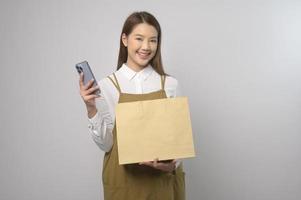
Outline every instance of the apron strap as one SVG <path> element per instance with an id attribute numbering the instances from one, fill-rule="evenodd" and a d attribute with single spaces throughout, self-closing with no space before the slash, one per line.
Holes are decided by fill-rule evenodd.
<path id="1" fill-rule="evenodd" d="M 166 75 L 161 75 L 161 89 L 164 90 L 165 84 Z"/>
<path id="2" fill-rule="evenodd" d="M 120 94 L 121 92 L 121 90 L 118 82 L 116 76 L 114 72 L 113 74 L 115 81 L 109 76 L 108 77 L 114 85 Z M 116 80 L 116 84 L 115 82 Z"/>

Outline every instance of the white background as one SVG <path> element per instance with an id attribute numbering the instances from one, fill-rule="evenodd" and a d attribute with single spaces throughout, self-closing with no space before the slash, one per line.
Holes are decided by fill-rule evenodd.
<path id="1" fill-rule="evenodd" d="M 77 62 L 88 60 L 98 80 L 104 77 L 116 70 L 120 34 L 123 22 L 132 11 L 146 10 L 155 15 L 160 23 L 163 31 L 162 53 L 165 70 L 179 80 L 184 94 L 189 97 L 197 158 L 185 160 L 187 200 L 301 200 L 301 135 L 301 55 L 301 2 L 296 0 L 276 1 L 261 0 L 249 1 L 220 0 L 178 1 L 141 1 L 61 1 L 57 0 L 47 1 L 16 1 L 0 0 L 0 56 L 1 60 L 0 87 L 1 94 L 0 115 L 0 200 L 31 200 L 50 199 L 61 200 L 103 199 L 101 177 L 103 154 L 93 141 L 88 132 L 85 107 L 79 95 L 78 82 L 78 75 L 74 67 Z"/>

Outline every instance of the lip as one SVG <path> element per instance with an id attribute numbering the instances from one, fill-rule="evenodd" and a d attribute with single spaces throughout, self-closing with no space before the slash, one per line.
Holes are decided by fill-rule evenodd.
<path id="1" fill-rule="evenodd" d="M 145 59 L 149 58 L 149 57 L 151 53 L 150 52 L 148 53 L 137 52 L 138 55 L 141 59 Z"/>

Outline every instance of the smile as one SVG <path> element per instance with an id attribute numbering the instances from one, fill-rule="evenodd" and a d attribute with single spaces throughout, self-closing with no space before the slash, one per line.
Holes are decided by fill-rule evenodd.
<path id="1" fill-rule="evenodd" d="M 142 59 L 146 59 L 149 58 L 149 57 L 151 53 L 145 53 L 137 52 L 138 56 Z"/>

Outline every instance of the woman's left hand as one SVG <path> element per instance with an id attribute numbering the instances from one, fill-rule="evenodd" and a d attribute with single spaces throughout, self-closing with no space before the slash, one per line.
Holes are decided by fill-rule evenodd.
<path id="1" fill-rule="evenodd" d="M 144 162 L 142 162 L 138 163 L 141 165 L 146 165 L 154 168 L 157 169 L 167 172 L 173 172 L 171 171 L 175 170 L 176 166 L 176 160 L 172 160 L 171 162 L 159 162 L 158 158 L 154 159 L 154 161 Z"/>

